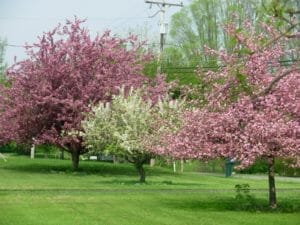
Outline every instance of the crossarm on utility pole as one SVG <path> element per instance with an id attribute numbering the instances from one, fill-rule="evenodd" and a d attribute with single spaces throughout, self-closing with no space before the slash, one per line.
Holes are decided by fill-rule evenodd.
<path id="1" fill-rule="evenodd" d="M 183 3 L 182 2 L 178 3 L 170 3 L 162 1 L 150 1 L 146 0 L 145 3 L 153 4 L 162 5 L 177 6 L 182 7 L 183 5 Z"/>

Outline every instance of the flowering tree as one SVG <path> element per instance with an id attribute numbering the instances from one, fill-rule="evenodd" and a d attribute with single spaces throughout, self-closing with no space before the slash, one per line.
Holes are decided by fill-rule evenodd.
<path id="1" fill-rule="evenodd" d="M 135 93 L 131 90 L 127 97 L 123 91 L 121 91 L 120 95 L 114 96 L 111 104 L 107 103 L 108 104 L 101 103 L 97 106 L 93 108 L 91 114 L 82 123 L 84 131 L 82 135 L 89 149 L 101 151 L 106 148 L 109 152 L 109 149 L 114 154 L 124 156 L 130 162 L 134 164 L 140 175 L 140 182 L 145 182 L 145 173 L 143 166 L 150 158 L 151 154 L 141 146 L 141 138 L 148 134 L 150 132 L 148 124 L 151 118 L 151 102 L 145 102 L 139 92 Z M 110 145 L 110 149 L 106 147 Z"/>
<path id="2" fill-rule="evenodd" d="M 83 131 L 81 134 L 88 149 L 90 149 L 107 152 L 125 157 L 129 162 L 133 163 L 135 167 L 138 171 L 140 176 L 140 182 L 145 182 L 145 172 L 143 166 L 150 158 L 153 154 L 149 145 L 149 139 L 157 136 L 159 132 L 153 124 L 158 122 L 157 119 L 171 110 L 176 111 L 179 105 L 176 101 L 169 101 L 168 99 L 160 100 L 154 102 L 144 95 L 141 89 L 134 91 L 131 89 L 129 93 L 126 95 L 123 88 L 119 95 L 114 95 L 111 103 L 101 103 L 92 108 L 92 110 L 82 122 Z"/>
<path id="3" fill-rule="evenodd" d="M 17 63 L 8 69 L 7 73 L 10 83 L 9 88 L 1 87 L 0 109 L 1 131 L 1 141 L 15 140 L 22 143 L 37 144 L 48 143 L 60 146 L 72 154 L 73 169 L 78 169 L 79 155 L 86 151 L 82 144 L 81 136 L 68 135 L 68 131 L 79 130 L 85 112 L 90 110 L 89 105 L 100 101 L 106 102 L 111 100 L 111 95 L 118 93 L 118 87 L 122 85 L 127 89 L 143 85 L 148 80 L 141 75 L 144 61 L 149 58 L 149 54 L 143 54 L 141 46 L 133 36 L 123 39 L 113 37 L 107 32 L 101 36 L 91 37 L 86 29 L 81 27 L 82 21 L 75 19 L 75 21 L 69 21 L 63 26 L 59 26 L 39 37 L 39 41 L 31 46 L 26 46 L 28 59 Z"/>
<path id="4" fill-rule="evenodd" d="M 169 154 L 179 158 L 189 158 L 206 159 L 218 157 L 230 157 L 240 162 L 239 168 L 250 166 L 258 158 L 264 157 L 268 162 L 269 194 L 269 203 L 272 208 L 277 207 L 274 173 L 274 158 L 279 157 L 294 159 L 294 166 L 299 166 L 300 152 L 300 72 L 299 64 L 292 64 L 287 67 L 280 64 L 278 60 L 288 56 L 285 48 L 284 41 L 279 41 L 284 37 L 269 26 L 262 25 L 262 32 L 258 34 L 248 22 L 244 23 L 245 31 L 236 28 L 231 24 L 226 27 L 227 32 L 236 40 L 236 48 L 230 53 L 223 51 L 218 52 L 208 49 L 208 53 L 218 55 L 221 63 L 219 70 L 215 72 L 211 71 L 206 74 L 205 78 L 208 83 L 212 84 L 212 91 L 206 96 L 208 103 L 205 107 L 185 112 L 182 118 L 183 124 L 180 130 L 174 134 L 167 134 L 163 136 L 163 143 L 155 148 L 158 153 Z"/>

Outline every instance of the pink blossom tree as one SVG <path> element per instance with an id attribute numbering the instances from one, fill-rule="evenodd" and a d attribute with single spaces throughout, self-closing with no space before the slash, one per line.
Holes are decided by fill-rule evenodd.
<path id="1" fill-rule="evenodd" d="M 36 144 L 47 143 L 59 146 L 72 154 L 72 167 L 77 170 L 79 161 L 79 155 L 87 151 L 82 144 L 82 137 L 74 135 L 68 135 L 69 131 L 81 129 L 80 125 L 85 113 L 90 110 L 90 105 L 100 101 L 106 102 L 111 100 L 112 94 L 117 94 L 119 85 L 126 88 L 142 86 L 148 80 L 142 75 L 143 63 L 151 56 L 143 51 L 142 46 L 133 35 L 125 39 L 110 36 L 110 32 L 106 32 L 101 36 L 91 37 L 88 30 L 80 26 L 84 22 L 76 18 L 75 21 L 67 21 L 65 25 L 57 27 L 53 30 L 43 34 L 35 44 L 26 46 L 28 58 L 13 65 L 7 72 L 10 84 L 8 88 L 1 87 L 0 108 L 1 131 L 0 136 L 1 142 L 15 140 L 20 143 Z"/>
<path id="2" fill-rule="evenodd" d="M 220 68 L 217 72 L 210 71 L 205 75 L 206 82 L 212 84 L 212 91 L 206 96 L 208 104 L 201 108 L 186 111 L 183 115 L 181 129 L 175 133 L 164 134 L 161 144 L 155 147 L 154 151 L 160 154 L 166 154 L 178 158 L 184 158 L 207 159 L 219 157 L 229 157 L 238 161 L 240 168 L 246 167 L 254 163 L 257 158 L 266 158 L 268 166 L 269 194 L 269 204 L 272 209 L 277 207 L 274 172 L 274 161 L 275 157 L 286 158 L 292 158 L 295 166 L 300 166 L 300 74 L 299 63 L 294 63 L 288 66 L 283 66 L 278 62 L 284 57 L 288 57 L 284 37 L 270 26 L 262 25 L 262 32 L 258 34 L 251 24 L 245 22 L 244 26 L 245 30 L 236 29 L 233 24 L 226 26 L 226 30 L 236 42 L 236 46 L 231 53 L 223 51 L 218 52 L 208 49 L 208 54 L 216 54 L 220 60 Z"/>

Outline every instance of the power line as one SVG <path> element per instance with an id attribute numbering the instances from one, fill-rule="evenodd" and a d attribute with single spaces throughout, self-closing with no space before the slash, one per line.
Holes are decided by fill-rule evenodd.
<path id="1" fill-rule="evenodd" d="M 17 47 L 24 48 L 26 47 L 22 45 L 8 44 L 4 44 L 5 46 L 12 47 Z"/>
<path id="2" fill-rule="evenodd" d="M 203 66 L 197 65 L 199 66 L 191 66 L 173 67 L 165 67 L 165 69 L 196 69 L 200 68 L 207 69 L 205 68 L 217 69 L 225 66 Z M 25 48 L 28 47 L 35 47 L 31 45 L 23 45 L 11 44 L 5 43 L 3 44 L 4 46 L 13 47 Z M 285 60 L 280 60 L 277 62 L 283 64 L 285 63 L 289 63 L 300 62 L 300 59 L 289 59 Z M 159 43 L 147 43 L 143 45 L 150 45 L 156 46 L 161 44 Z M 173 44 L 166 44 L 164 45 L 169 45 L 173 46 Z M 207 63 L 206 61 L 205 63 Z M 213 63 L 215 63 L 214 61 Z M 201 64 L 200 62 L 199 64 Z"/>
<path id="3" fill-rule="evenodd" d="M 202 66 L 198 65 L 200 66 L 184 66 L 176 67 L 168 66 L 163 68 L 164 71 L 168 71 L 172 72 L 172 70 L 176 70 L 180 72 L 181 73 L 188 73 L 193 72 L 198 69 L 202 69 L 206 70 L 213 69 L 219 69 L 226 66 L 222 65 L 218 66 Z M 277 62 L 281 64 L 278 66 L 290 66 L 292 65 L 288 63 L 300 62 L 300 59 L 292 59 L 288 60 L 280 60 Z M 272 66 L 275 67 L 277 66 Z"/>
<path id="4" fill-rule="evenodd" d="M 44 20 L 66 20 L 66 18 L 61 17 L 18 17 L 9 16 L 5 17 L 0 17 L 0 20 L 39 20 L 37 21 Z M 116 20 L 116 21 L 125 19 L 128 20 L 133 20 L 146 19 L 150 19 L 147 17 L 138 16 L 135 16 L 131 17 L 117 17 L 113 18 L 101 17 L 87 17 L 89 21 L 90 20 L 99 20 L 112 21 Z"/>
<path id="5" fill-rule="evenodd" d="M 141 12 L 139 12 L 131 17 L 121 17 L 117 18 L 114 22 L 113 20 L 110 24 L 106 25 L 109 26 L 111 30 L 118 29 L 120 28 L 118 27 L 125 28 L 122 26 L 129 22 L 135 18 L 143 19 L 145 20 L 149 20 L 149 17 L 141 16 L 144 15 L 146 13 L 147 9 L 145 9 Z M 134 5 L 132 5 L 132 8 L 136 6 Z"/>

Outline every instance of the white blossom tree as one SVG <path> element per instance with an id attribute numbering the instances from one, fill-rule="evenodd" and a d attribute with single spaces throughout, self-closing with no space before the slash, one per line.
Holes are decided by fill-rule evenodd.
<path id="1" fill-rule="evenodd" d="M 172 129 L 175 125 L 175 115 L 184 104 L 171 100 L 167 96 L 162 100 L 155 102 L 148 100 L 144 92 L 140 89 L 133 91 L 133 88 L 127 93 L 122 89 L 119 95 L 114 95 L 110 103 L 101 103 L 93 107 L 92 110 L 82 122 L 83 131 L 81 135 L 87 148 L 96 151 L 110 153 L 123 156 L 131 163 L 133 163 L 140 176 L 140 182 L 145 182 L 145 171 L 143 166 L 153 155 L 150 147 L 153 141 L 158 140 L 157 136 L 166 131 Z M 169 122 L 165 119 L 168 114 Z M 170 115 L 173 113 L 174 117 Z"/>

